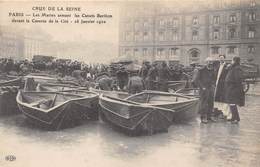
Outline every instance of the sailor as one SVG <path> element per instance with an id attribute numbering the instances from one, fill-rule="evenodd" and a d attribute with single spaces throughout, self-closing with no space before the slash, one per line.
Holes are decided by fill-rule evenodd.
<path id="1" fill-rule="evenodd" d="M 215 121 L 216 120 L 212 117 L 213 107 L 214 97 L 214 93 L 215 77 L 213 67 L 213 61 L 216 61 L 210 57 L 209 56 L 206 60 L 206 65 L 198 71 L 197 75 L 194 77 L 196 77 L 194 80 L 195 84 L 199 87 L 200 91 L 200 108 L 199 112 L 201 115 L 201 123 L 208 123 L 209 120 Z"/>
<path id="2" fill-rule="evenodd" d="M 156 79 L 158 75 L 158 73 L 157 64 L 154 62 L 151 67 L 148 71 L 146 82 L 147 84 L 147 89 L 150 90 L 156 90 Z"/>
<path id="3" fill-rule="evenodd" d="M 111 77 L 105 76 L 107 77 L 104 77 L 98 80 L 97 82 L 99 86 L 100 89 L 103 90 L 111 91 L 112 90 L 112 86 L 113 80 Z"/>
<path id="4" fill-rule="evenodd" d="M 139 75 L 142 79 L 143 77 L 144 82 L 145 81 L 148 75 L 148 72 L 150 67 L 150 63 L 148 62 L 146 62 L 144 61 L 139 73 Z"/>
<path id="5" fill-rule="evenodd" d="M 126 85 L 127 85 L 128 81 L 128 73 L 124 67 L 120 67 L 120 68 L 116 73 L 118 84 L 118 85 L 121 91 L 122 90 L 123 90 Z"/>
<path id="6" fill-rule="evenodd" d="M 140 92 L 144 90 L 145 88 L 143 80 L 140 76 L 139 77 L 137 72 L 132 72 L 128 82 L 128 92 L 131 94 L 135 94 Z"/>
<path id="7" fill-rule="evenodd" d="M 158 70 L 158 89 L 161 91 L 167 92 L 168 90 L 168 85 L 167 81 L 168 82 L 170 78 L 170 72 L 166 63 L 167 62 L 162 62 L 161 66 Z"/>
<path id="8" fill-rule="evenodd" d="M 242 83 L 243 79 L 243 75 L 242 70 L 240 64 L 240 57 L 234 57 L 232 60 L 232 64 L 229 70 L 225 79 L 225 101 L 229 104 L 230 110 L 232 114 L 231 123 L 237 123 L 240 121 L 240 117 L 238 111 L 237 105 L 242 106 L 246 105 L 245 104 L 245 92 L 244 92 Z"/>

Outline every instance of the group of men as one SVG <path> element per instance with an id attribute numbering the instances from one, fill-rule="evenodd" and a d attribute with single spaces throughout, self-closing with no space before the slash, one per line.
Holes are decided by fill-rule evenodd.
<path id="1" fill-rule="evenodd" d="M 240 64 L 240 58 L 235 56 L 232 60 L 232 63 L 228 65 L 225 61 L 225 55 L 220 55 L 218 60 L 208 58 L 206 66 L 194 72 L 193 84 L 197 86 L 200 90 L 200 105 L 201 123 L 207 123 L 210 121 L 216 122 L 216 115 L 219 115 L 219 113 L 222 113 L 225 119 L 229 120 L 233 123 L 239 123 L 240 119 L 237 106 L 244 106 L 245 100 L 245 95 L 242 82 L 243 80 L 243 75 L 242 70 Z"/>
<path id="2" fill-rule="evenodd" d="M 117 82 L 118 89 L 121 90 L 126 90 L 130 93 L 137 93 L 142 91 L 146 89 L 147 90 L 158 90 L 167 92 L 168 90 L 168 83 L 167 83 L 170 79 L 170 71 L 165 61 L 159 64 L 158 63 L 154 63 L 150 64 L 149 62 L 144 62 L 140 70 L 136 71 L 130 71 L 130 72 L 125 69 L 125 67 L 120 67 L 116 72 L 116 78 L 112 79 L 107 76 L 97 80 L 99 84 L 101 89 L 112 90 L 113 88 L 113 83 Z"/>

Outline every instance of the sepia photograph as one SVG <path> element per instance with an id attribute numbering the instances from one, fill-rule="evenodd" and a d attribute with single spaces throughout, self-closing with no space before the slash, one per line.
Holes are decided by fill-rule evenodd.
<path id="1" fill-rule="evenodd" d="M 260 0 L 111 0 L 57 0 L 45 1 L 24 0 L 16 1 L 0 0 L 0 167 L 160 167 L 260 167 L 260 25 Z"/>

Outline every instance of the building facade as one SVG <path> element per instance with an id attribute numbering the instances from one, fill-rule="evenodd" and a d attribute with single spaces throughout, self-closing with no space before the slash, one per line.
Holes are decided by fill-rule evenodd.
<path id="1" fill-rule="evenodd" d="M 50 55 L 48 46 L 51 46 L 50 39 L 50 37 L 45 33 L 43 31 L 37 30 L 20 29 L 16 27 L 4 26 L 0 26 L 0 58 L 11 58 L 17 60 L 29 59 L 30 60 L 32 59 L 34 55 Z"/>
<path id="2" fill-rule="evenodd" d="M 134 60 L 141 62 L 145 60 L 151 61 L 166 60 L 171 63 L 179 62 L 187 66 L 192 62 L 203 64 L 208 56 L 217 56 L 224 53 L 229 60 L 234 56 L 238 56 L 245 61 L 253 61 L 260 64 L 260 4 L 255 0 L 224 0 L 214 1 L 194 0 L 181 2 L 180 1 L 165 3 L 150 3 L 146 2 L 140 3 L 129 3 L 122 8 L 120 23 L 119 55 L 123 57 L 128 57 Z"/>
<path id="3" fill-rule="evenodd" d="M 24 59 L 24 54 L 23 56 L 24 49 L 23 38 L 21 34 L 13 29 L 8 28 L 8 29 L 4 27 L 0 27 L 0 58 L 11 58 L 19 60 Z"/>

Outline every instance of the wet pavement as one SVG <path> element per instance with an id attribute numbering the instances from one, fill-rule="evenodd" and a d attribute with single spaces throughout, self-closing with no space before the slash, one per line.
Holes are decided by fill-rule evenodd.
<path id="1" fill-rule="evenodd" d="M 136 166 L 141 167 L 145 166 L 150 167 L 160 166 L 165 167 L 199 167 L 255 167 L 260 166 L 260 103 L 259 105 L 260 96 L 256 95 L 250 95 L 246 97 L 246 107 L 239 108 L 241 121 L 238 125 L 227 122 L 221 122 L 205 124 L 201 124 L 198 118 L 191 121 L 185 124 L 176 124 L 171 126 L 168 133 L 161 133 L 149 136 L 130 137 L 112 129 L 107 124 L 100 122 L 90 122 L 77 127 L 60 131 L 46 131 L 31 127 L 25 120 L 22 115 L 4 116 L 0 117 L 0 167 L 56 167 L 60 166 L 65 167 L 92 167 L 96 166 L 101 167 L 128 167 Z M 15 155 L 16 161 L 5 161 L 6 155 Z M 260 85 L 254 89 L 260 90 Z"/>

